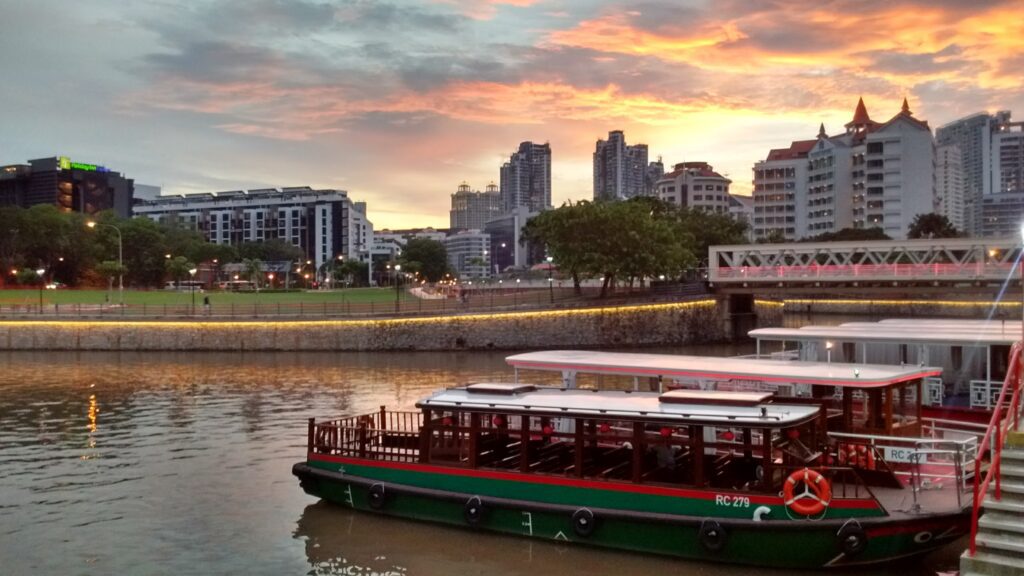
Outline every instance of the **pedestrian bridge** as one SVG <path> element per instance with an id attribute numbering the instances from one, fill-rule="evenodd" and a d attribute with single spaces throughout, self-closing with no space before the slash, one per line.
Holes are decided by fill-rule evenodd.
<path id="1" fill-rule="evenodd" d="M 750 285 L 770 283 L 792 285 L 851 284 L 855 286 L 911 283 L 948 284 L 967 282 L 1002 283 L 1012 274 L 1021 250 L 1021 239 L 1014 237 L 991 239 L 926 239 L 891 241 L 859 241 L 711 246 L 709 253 L 708 280 L 714 285 Z"/>

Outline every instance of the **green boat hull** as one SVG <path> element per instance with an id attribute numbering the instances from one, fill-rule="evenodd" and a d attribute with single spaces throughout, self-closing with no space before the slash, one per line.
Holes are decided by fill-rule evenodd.
<path id="1" fill-rule="evenodd" d="M 535 538 L 587 544 L 623 550 L 701 560 L 786 568 L 822 568 L 874 563 L 926 553 L 965 534 L 969 526 L 969 513 L 917 515 L 897 520 L 876 509 L 838 510 L 815 521 L 792 519 L 770 502 L 723 506 L 721 498 L 683 498 L 567 484 L 541 485 L 489 477 L 446 475 L 411 465 L 391 468 L 311 459 L 308 463 L 297 463 L 292 470 L 307 493 L 340 505 L 374 513 Z M 862 546 L 844 551 L 843 542 L 852 532 L 863 539 Z M 763 521 L 753 521 L 752 511 L 760 508 Z"/>

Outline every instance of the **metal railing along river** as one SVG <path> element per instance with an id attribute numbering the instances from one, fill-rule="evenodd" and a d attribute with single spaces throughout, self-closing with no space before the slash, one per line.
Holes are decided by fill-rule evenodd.
<path id="1" fill-rule="evenodd" d="M 259 302 L 259 295 L 250 302 L 223 302 L 224 293 L 208 292 L 201 295 L 209 298 L 210 304 L 175 303 L 171 304 L 50 303 L 3 303 L 0 292 L 0 319 L 31 320 L 62 318 L 102 319 L 119 320 L 125 319 L 210 320 L 285 318 L 348 318 L 441 315 L 557 309 L 608 307 L 693 300 L 707 297 L 703 285 L 684 285 L 630 292 L 623 290 L 599 297 L 599 289 L 585 287 L 579 295 L 570 288 L 546 290 L 485 289 L 465 292 L 462 298 L 417 298 L 405 295 L 393 301 L 354 301 L 347 299 L 342 291 L 337 292 L 337 298 L 325 299 L 323 293 L 317 293 L 307 301 L 279 301 Z M 276 300 L 277 294 L 268 294 L 268 300 Z"/>

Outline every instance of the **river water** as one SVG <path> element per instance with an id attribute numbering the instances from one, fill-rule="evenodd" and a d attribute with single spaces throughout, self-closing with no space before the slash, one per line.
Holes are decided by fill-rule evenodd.
<path id="1" fill-rule="evenodd" d="M 302 493 L 289 467 L 304 457 L 307 417 L 327 418 L 372 411 L 380 405 L 408 409 L 419 398 L 440 387 L 466 382 L 510 379 L 503 352 L 427 353 L 311 353 L 241 354 L 17 352 L 0 354 L 0 575 L 204 574 L 485 575 L 582 575 L 611 574 L 780 575 L 785 572 L 682 561 L 478 533 L 364 514 L 322 503 Z M 958 550 L 950 548 L 915 563 L 846 574 L 931 574 L 956 567 Z M 671 351 L 725 355 L 747 352 L 749 347 L 724 346 L 711 349 L 690 347 Z"/>

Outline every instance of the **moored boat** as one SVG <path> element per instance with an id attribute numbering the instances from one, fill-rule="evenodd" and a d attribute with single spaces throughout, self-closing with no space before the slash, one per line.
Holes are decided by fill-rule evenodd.
<path id="1" fill-rule="evenodd" d="M 420 401 L 415 412 L 381 411 L 339 420 L 309 423 L 306 460 L 292 468 L 307 493 L 356 509 L 483 530 L 689 558 L 792 568 L 827 567 L 880 562 L 927 552 L 968 532 L 970 516 L 969 498 L 961 498 L 970 470 L 955 464 L 949 481 L 921 484 L 920 458 L 912 457 L 910 466 L 918 468 L 910 483 L 898 480 L 884 453 L 873 454 L 871 466 L 837 462 L 837 448 L 858 441 L 848 436 L 838 440 L 830 428 L 847 425 L 845 434 L 858 434 L 858 418 L 835 417 L 823 401 L 775 398 L 773 393 L 675 390 L 665 392 L 599 391 L 511 383 L 472 385 L 444 390 Z M 917 388 L 933 369 L 873 366 L 868 374 L 839 373 L 834 367 L 813 363 L 785 363 L 800 378 L 842 387 Z M 879 405 L 864 422 L 885 428 L 892 411 Z M 779 366 L 750 359 L 747 370 L 778 370 Z M 717 359 L 690 358 L 695 370 Z M 944 452 L 939 446 L 917 447 L 914 453 Z"/>

